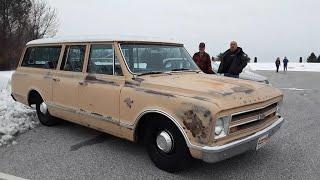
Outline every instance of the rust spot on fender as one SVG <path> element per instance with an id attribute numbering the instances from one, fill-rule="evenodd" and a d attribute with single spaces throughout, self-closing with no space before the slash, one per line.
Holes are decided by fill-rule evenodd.
<path id="1" fill-rule="evenodd" d="M 133 100 L 132 101 L 129 97 L 124 100 L 124 101 L 129 108 L 131 109 L 132 108 Z"/>
<path id="2" fill-rule="evenodd" d="M 205 143 L 207 136 L 208 138 L 209 133 L 208 128 L 210 124 L 212 118 L 211 116 L 211 112 L 205 108 L 200 106 L 193 105 L 190 109 L 183 112 L 182 117 L 183 123 L 187 129 L 191 132 L 193 137 L 197 139 L 199 143 Z"/>

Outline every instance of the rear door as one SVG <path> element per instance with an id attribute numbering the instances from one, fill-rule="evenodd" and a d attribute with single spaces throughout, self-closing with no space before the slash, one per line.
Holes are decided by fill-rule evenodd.
<path id="1" fill-rule="evenodd" d="M 24 56 L 20 65 L 16 71 L 13 75 L 12 79 L 13 85 L 13 89 L 12 90 L 17 99 L 22 102 L 27 104 L 27 97 L 30 90 L 33 89 L 39 92 L 45 102 L 50 102 L 52 99 L 52 82 L 51 77 L 55 70 L 61 53 L 62 45 L 51 45 L 49 46 L 35 46 L 27 48 Z"/>
<path id="2" fill-rule="evenodd" d="M 56 108 L 54 113 L 56 116 L 70 120 L 78 120 L 79 116 L 78 115 L 80 109 L 79 102 L 80 104 L 79 97 L 79 83 L 83 78 L 84 74 L 83 72 L 84 62 L 86 55 L 87 44 L 77 44 L 75 45 L 66 45 L 65 48 L 63 57 L 59 67 L 60 71 L 55 74 L 53 78 L 53 89 L 52 94 L 53 103 L 52 105 Z"/>
<path id="3" fill-rule="evenodd" d="M 81 109 L 88 117 L 83 116 L 81 121 L 84 121 L 91 126 L 109 133 L 116 135 L 118 135 L 119 131 L 119 105 L 120 91 L 124 84 L 125 80 L 117 57 L 114 52 L 114 48 L 112 44 L 92 44 L 90 49 L 87 68 L 85 76 L 83 80 L 79 81 L 81 87 L 79 88 L 80 102 Z"/>

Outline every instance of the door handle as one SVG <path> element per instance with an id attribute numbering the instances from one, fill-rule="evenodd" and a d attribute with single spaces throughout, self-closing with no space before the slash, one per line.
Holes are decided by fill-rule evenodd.
<path id="1" fill-rule="evenodd" d="M 57 78 L 53 78 L 53 81 L 58 82 L 61 80 Z"/>
<path id="2" fill-rule="evenodd" d="M 87 84 L 87 82 L 81 81 L 77 83 L 80 83 L 78 84 L 82 86 L 86 86 Z"/>

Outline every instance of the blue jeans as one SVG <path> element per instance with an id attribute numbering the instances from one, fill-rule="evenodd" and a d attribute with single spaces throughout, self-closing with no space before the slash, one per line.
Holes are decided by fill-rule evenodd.
<path id="1" fill-rule="evenodd" d="M 229 77 L 235 78 L 239 78 L 239 74 L 237 74 L 225 73 L 224 76 Z"/>

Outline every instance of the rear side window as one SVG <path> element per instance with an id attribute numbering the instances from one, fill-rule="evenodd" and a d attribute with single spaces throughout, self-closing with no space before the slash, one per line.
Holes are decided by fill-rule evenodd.
<path id="1" fill-rule="evenodd" d="M 26 67 L 40 68 L 49 69 L 55 69 L 57 66 L 61 50 L 61 46 L 42 46 L 40 47 L 31 47 L 27 48 L 25 55 L 22 62 L 21 66 Z"/>
<path id="2" fill-rule="evenodd" d="M 84 45 L 74 45 L 70 46 L 66 46 L 66 47 L 61 65 L 60 70 L 78 72 L 82 72 L 82 71 L 84 60 L 86 50 L 86 46 Z"/>

